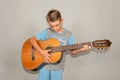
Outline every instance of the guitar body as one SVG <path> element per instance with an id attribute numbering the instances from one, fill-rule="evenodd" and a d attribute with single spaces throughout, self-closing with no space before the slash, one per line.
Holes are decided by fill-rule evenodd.
<path id="1" fill-rule="evenodd" d="M 29 70 L 33 70 L 37 69 L 40 65 L 44 63 L 44 58 L 37 50 L 33 49 L 32 45 L 30 41 L 30 39 L 28 39 L 28 41 L 27 39 L 23 45 L 22 50 L 22 64 L 25 69 Z M 37 42 L 40 48 L 44 50 L 49 47 L 51 47 L 60 46 L 60 42 L 56 39 L 54 38 L 50 38 L 52 39 L 44 40 L 46 41 L 38 40 Z M 59 61 L 59 60 L 61 56 L 61 52 L 54 52 L 49 54 L 51 54 L 50 60 L 51 58 L 52 63 L 54 63 L 58 61 Z"/>

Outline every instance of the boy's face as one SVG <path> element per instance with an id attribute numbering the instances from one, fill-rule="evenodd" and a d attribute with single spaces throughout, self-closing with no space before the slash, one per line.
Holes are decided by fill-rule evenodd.
<path id="1" fill-rule="evenodd" d="M 54 22 L 50 22 L 50 20 L 48 23 L 51 29 L 54 30 L 54 31 L 59 33 L 60 31 L 61 33 L 63 28 L 62 27 L 63 20 L 58 20 Z"/>

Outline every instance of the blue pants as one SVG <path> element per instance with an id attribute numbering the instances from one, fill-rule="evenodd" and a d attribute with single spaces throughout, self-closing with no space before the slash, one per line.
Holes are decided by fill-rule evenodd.
<path id="1" fill-rule="evenodd" d="M 62 76 L 63 72 L 62 70 L 48 70 L 44 68 L 43 67 L 40 71 L 38 78 L 38 80 L 62 80 Z"/>

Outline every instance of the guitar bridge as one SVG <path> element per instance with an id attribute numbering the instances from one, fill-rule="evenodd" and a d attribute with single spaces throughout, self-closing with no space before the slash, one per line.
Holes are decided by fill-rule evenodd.
<path id="1" fill-rule="evenodd" d="M 32 45 L 32 61 L 35 60 L 35 49 Z"/>

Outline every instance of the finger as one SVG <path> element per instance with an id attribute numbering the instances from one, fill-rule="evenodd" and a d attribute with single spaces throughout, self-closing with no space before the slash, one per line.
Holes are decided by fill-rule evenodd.
<path id="1" fill-rule="evenodd" d="M 44 62 L 46 63 L 50 63 L 49 62 L 46 58 Z"/>
<path id="2" fill-rule="evenodd" d="M 47 63 L 48 63 L 52 62 L 49 56 L 47 57 L 46 58 Z"/>
<path id="3" fill-rule="evenodd" d="M 47 52 L 51 52 L 51 49 L 50 49 L 48 50 L 47 51 Z"/>
<path id="4" fill-rule="evenodd" d="M 45 59 L 44 57 L 44 62 L 47 63 L 46 57 Z"/>
<path id="5" fill-rule="evenodd" d="M 47 56 L 50 57 L 52 56 L 48 53 Z"/>
<path id="6" fill-rule="evenodd" d="M 46 59 L 46 63 L 49 63 L 48 59 L 47 61 Z"/>
<path id="7" fill-rule="evenodd" d="M 89 46 L 89 49 L 91 49 L 91 46 Z"/>
<path id="8" fill-rule="evenodd" d="M 48 60 L 51 64 L 52 60 L 49 58 L 48 59 Z"/>
<path id="9" fill-rule="evenodd" d="M 44 57 L 44 62 L 47 62 L 47 58 L 49 57 Z"/>

